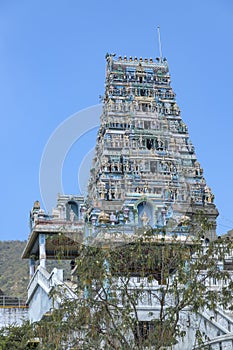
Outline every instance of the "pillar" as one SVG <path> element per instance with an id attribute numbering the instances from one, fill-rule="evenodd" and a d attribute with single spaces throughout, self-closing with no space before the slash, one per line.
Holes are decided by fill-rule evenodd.
<path id="1" fill-rule="evenodd" d="M 43 266 L 41 267 L 46 268 L 46 235 L 41 233 L 39 235 L 39 252 L 40 266 Z"/>
<path id="2" fill-rule="evenodd" d="M 35 272 L 35 261 L 34 257 L 30 257 L 29 262 L 29 278 L 31 279 L 33 276 Z"/>

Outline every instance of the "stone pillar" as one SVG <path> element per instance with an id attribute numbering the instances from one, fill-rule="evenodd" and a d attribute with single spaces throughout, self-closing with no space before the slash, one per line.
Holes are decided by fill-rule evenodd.
<path id="1" fill-rule="evenodd" d="M 40 233 L 39 236 L 39 252 L 40 266 L 43 266 L 41 267 L 46 268 L 46 238 L 45 234 Z"/>
<path id="2" fill-rule="evenodd" d="M 31 279 L 33 276 L 35 272 L 35 261 L 34 257 L 30 257 L 29 262 L 29 278 Z"/>

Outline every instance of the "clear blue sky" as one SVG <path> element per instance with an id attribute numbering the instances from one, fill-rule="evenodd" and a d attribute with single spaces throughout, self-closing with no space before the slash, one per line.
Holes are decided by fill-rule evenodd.
<path id="1" fill-rule="evenodd" d="M 99 103 L 99 96 L 104 92 L 105 64 L 105 52 L 114 52 L 118 55 L 153 57 L 158 56 L 156 28 L 159 24 L 161 28 L 163 52 L 169 63 L 173 88 L 177 95 L 177 100 L 182 112 L 182 117 L 187 125 L 200 162 L 204 169 L 205 178 L 215 194 L 215 202 L 220 212 L 218 234 L 223 233 L 233 227 L 233 213 L 232 209 L 233 189 L 232 181 L 233 169 L 232 151 L 233 113 L 232 103 L 233 97 L 233 4 L 232 0 L 171 0 L 163 1 L 151 0 L 143 1 L 119 0 L 115 1 L 43 0 L 0 0 L 0 58 L 1 174 L 1 222 L 0 239 L 27 239 L 29 232 L 28 222 L 29 212 L 35 200 L 40 199 L 39 176 L 40 161 L 45 144 L 56 127 L 72 114 L 82 109 Z M 77 193 L 77 170 L 81 160 L 79 149 L 76 144 L 76 151 L 71 150 L 64 165 L 64 191 L 70 193 Z M 96 139 L 92 135 L 85 142 L 89 149 Z"/>

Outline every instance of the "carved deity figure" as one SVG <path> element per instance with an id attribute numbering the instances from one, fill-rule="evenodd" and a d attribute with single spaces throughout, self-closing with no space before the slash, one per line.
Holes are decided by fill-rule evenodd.
<path id="1" fill-rule="evenodd" d="M 112 200 L 112 189 L 110 187 L 108 193 L 109 200 Z"/>
<path id="2" fill-rule="evenodd" d="M 115 191 L 114 196 L 115 194 L 115 199 L 120 199 L 121 195 L 121 187 L 120 183 L 116 183 L 115 187 Z"/>
<path id="3" fill-rule="evenodd" d="M 139 146 L 142 147 L 142 144 L 143 140 L 142 135 L 140 135 L 139 140 Z"/>
<path id="4" fill-rule="evenodd" d="M 73 222 L 75 217 L 75 214 L 73 210 L 71 210 L 70 213 L 70 221 Z"/>
<path id="5" fill-rule="evenodd" d="M 125 147 L 129 147 L 129 137 L 130 136 L 126 135 L 124 137 L 124 145 Z"/>
<path id="6" fill-rule="evenodd" d="M 105 198 L 105 184 L 102 182 L 101 181 L 98 185 L 98 190 L 100 194 L 100 198 L 103 199 Z"/>
<path id="7" fill-rule="evenodd" d="M 116 215 L 112 212 L 110 216 L 110 221 L 112 224 L 113 226 L 116 221 Z"/>
<path id="8" fill-rule="evenodd" d="M 144 211 L 140 218 L 141 218 L 142 224 L 144 226 L 148 225 L 148 224 L 150 220 L 150 219 L 147 215 L 145 211 Z"/>
<path id="9" fill-rule="evenodd" d="M 211 191 L 210 187 L 206 186 L 205 187 L 205 196 L 206 202 L 211 203 L 213 203 L 214 199 L 214 196 Z"/>

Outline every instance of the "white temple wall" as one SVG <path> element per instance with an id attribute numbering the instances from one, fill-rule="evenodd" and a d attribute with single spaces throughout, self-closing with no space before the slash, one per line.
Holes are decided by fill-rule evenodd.
<path id="1" fill-rule="evenodd" d="M 52 308 L 53 304 L 52 298 L 50 298 L 46 292 L 38 285 L 37 284 L 37 288 L 34 293 L 34 294 L 29 303 L 29 318 L 30 322 L 35 322 L 40 320 L 44 314 L 50 310 Z"/>
<path id="2" fill-rule="evenodd" d="M 24 321 L 28 320 L 28 308 L 16 307 L 2 307 L 4 308 L 0 308 L 0 328 L 14 324 L 21 325 L 23 322 Z"/>

